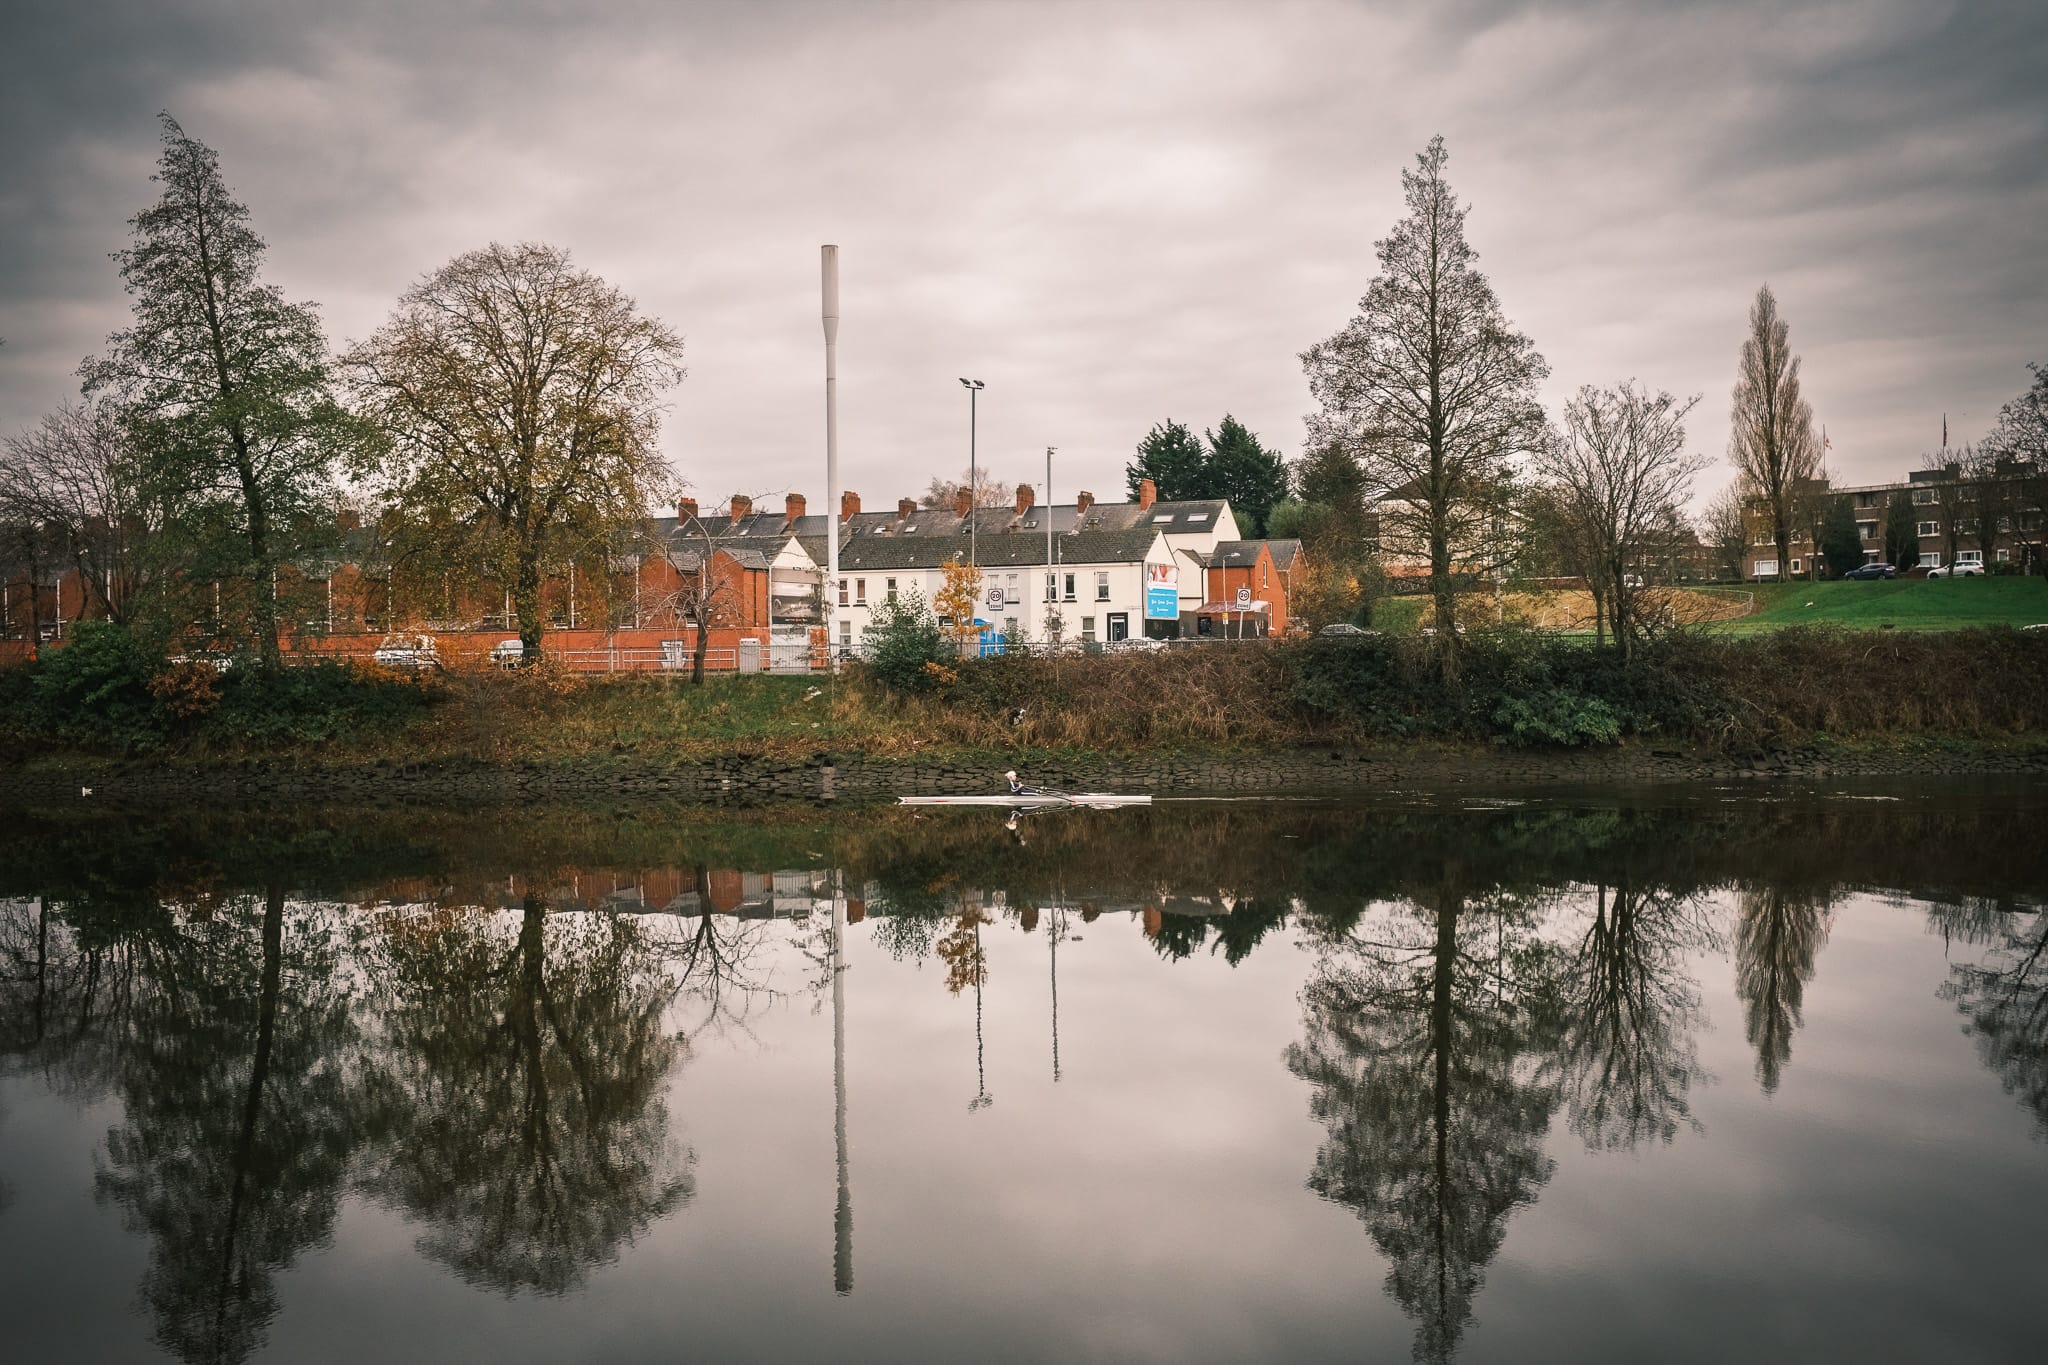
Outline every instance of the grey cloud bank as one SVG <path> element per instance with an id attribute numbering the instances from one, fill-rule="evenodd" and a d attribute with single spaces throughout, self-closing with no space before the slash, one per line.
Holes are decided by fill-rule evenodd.
<path id="1" fill-rule="evenodd" d="M 1400 213 L 1398 173 L 1433 132 L 1445 133 L 1473 240 L 1509 314 L 1552 362 L 1548 398 L 1625 377 L 1705 397 L 1691 429 L 1695 446 L 1719 458 L 1746 306 L 1761 281 L 1777 290 L 1839 478 L 1891 478 L 1940 441 L 1975 439 L 2048 353 L 2048 27 L 2036 3 L 1268 5 L 748 5 L 648 6 L 148 3 L 11 6 L 0 85 L 0 433 L 15 432 L 76 391 L 72 371 L 126 315 L 109 253 L 150 197 L 159 108 L 213 146 L 270 245 L 273 280 L 321 306 L 335 344 L 370 332 L 411 280 L 489 239 L 554 241 L 686 334 L 690 376 L 674 394 L 666 450 L 701 495 L 823 489 L 817 245 L 843 249 L 842 415 L 844 482 L 875 504 L 965 468 L 967 412 L 957 375 L 981 377 L 980 458 L 1000 479 L 1038 482 L 1046 444 L 1060 447 L 1055 491 L 1116 493 L 1130 449 L 1156 420 L 1212 425 L 1227 411 L 1290 452 L 1310 403 L 1296 354 L 1350 317 L 1374 269 L 1372 245 Z"/>

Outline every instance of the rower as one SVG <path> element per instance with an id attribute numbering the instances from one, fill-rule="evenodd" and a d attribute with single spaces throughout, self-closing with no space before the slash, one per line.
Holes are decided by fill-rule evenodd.
<path id="1" fill-rule="evenodd" d="M 1039 789 L 1026 786 L 1020 782 L 1017 774 L 1013 769 L 1005 773 L 1012 796 L 1028 797 L 1041 796 L 1047 794 Z"/>

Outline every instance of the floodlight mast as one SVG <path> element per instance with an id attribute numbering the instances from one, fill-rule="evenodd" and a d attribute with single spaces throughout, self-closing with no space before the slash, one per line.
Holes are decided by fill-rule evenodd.
<path id="1" fill-rule="evenodd" d="M 829 244 L 821 247 L 822 295 L 822 317 L 825 341 L 826 375 L 826 410 L 827 554 L 826 579 L 821 595 L 826 641 L 828 671 L 837 673 L 839 664 L 834 637 L 839 576 L 840 492 L 837 456 L 836 373 L 836 346 L 839 318 L 839 278 L 837 246 Z"/>

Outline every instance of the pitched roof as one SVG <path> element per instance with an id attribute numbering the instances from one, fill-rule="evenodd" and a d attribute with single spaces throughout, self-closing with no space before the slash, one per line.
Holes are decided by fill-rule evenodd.
<path id="1" fill-rule="evenodd" d="M 852 537 L 840 549 L 841 572 L 898 569 L 936 569 L 957 558 L 964 562 L 970 554 L 970 539 L 965 536 L 920 535 Z M 1076 566 L 1144 562 L 1159 534 L 1148 529 L 1139 531 L 1083 532 L 1056 537 L 1055 553 L 1060 563 Z M 998 534 L 981 536 L 973 550 L 981 567 L 1046 566 L 1046 542 L 1043 534 Z M 803 548 L 822 565 L 827 554 L 823 536 L 802 540 Z"/>
<path id="2" fill-rule="evenodd" d="M 1273 539 L 1266 542 L 1277 568 L 1284 572 L 1292 568 L 1302 549 L 1302 543 L 1299 539 L 1289 538 L 1287 539 Z"/>
<path id="3" fill-rule="evenodd" d="M 1248 567 L 1256 563 L 1261 549 L 1267 542 L 1255 540 L 1220 541 L 1208 557 L 1208 567 Z"/>

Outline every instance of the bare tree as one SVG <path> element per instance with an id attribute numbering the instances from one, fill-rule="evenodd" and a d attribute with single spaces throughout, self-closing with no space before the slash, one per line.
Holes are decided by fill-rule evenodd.
<path id="1" fill-rule="evenodd" d="M 922 507 L 951 514 L 957 506 L 959 495 L 968 488 L 968 471 L 962 471 L 958 479 L 932 478 L 926 492 L 919 500 Z M 983 508 L 1010 506 L 1013 494 L 1012 487 L 995 480 L 987 470 L 978 470 L 975 477 L 973 506 Z"/>
<path id="2" fill-rule="evenodd" d="M 1748 541 L 1748 528 L 1740 482 L 1733 481 L 1709 503 L 1702 516 L 1698 531 L 1701 540 L 1712 550 L 1717 577 L 1724 570 L 1736 581 L 1743 579 Z"/>
<path id="3" fill-rule="evenodd" d="M 1962 533 L 1975 537 L 1987 573 L 1995 558 L 1996 542 L 2001 529 L 2013 530 L 2021 499 L 2016 466 L 1996 445 L 1989 442 L 1964 447 L 1959 457 L 1960 499 L 1963 521 Z"/>
<path id="4" fill-rule="evenodd" d="M 1779 317 L 1775 298 L 1767 284 L 1760 287 L 1749 313 L 1749 334 L 1743 345 L 1731 413 L 1730 456 L 1749 494 L 1759 500 L 1770 525 L 1780 575 L 1788 578 L 1793 531 L 1804 528 L 1805 502 L 1821 465 L 1823 450 L 1814 428 L 1812 409 L 1800 395 L 1800 360 L 1789 348 L 1789 325 Z"/>
<path id="5" fill-rule="evenodd" d="M 143 545 L 161 526 L 139 484 L 139 472 L 118 412 L 107 402 L 63 406 L 22 435 L 10 438 L 0 448 L 0 519 L 41 524 L 79 575 L 90 598 L 96 598 L 110 620 L 129 621 L 144 584 Z"/>
<path id="6" fill-rule="evenodd" d="M 662 322 L 642 316 L 628 296 L 571 263 L 566 252 L 544 244 L 493 245 L 457 258 L 405 291 L 391 320 L 343 359 L 358 396 L 389 439 L 374 469 L 401 506 L 473 525 L 499 578 L 510 588 L 527 663 L 541 658 L 544 566 L 556 558 L 556 541 L 575 527 L 587 536 L 602 528 L 629 529 L 673 481 L 656 447 L 661 393 L 682 379 L 682 339 Z"/>
<path id="7" fill-rule="evenodd" d="M 1611 390 L 1585 385 L 1565 407 L 1562 426 L 1535 456 L 1536 471 L 1554 492 L 1563 516 L 1577 528 L 1569 543 L 1583 548 L 1587 561 L 1583 568 L 1599 600 L 1604 597 L 1622 659 L 1631 660 L 1649 622 L 1638 608 L 1645 581 L 1631 568 L 1669 544 L 1675 524 L 1670 510 L 1689 498 L 1692 478 L 1707 461 L 1686 451 L 1684 420 L 1700 399 L 1638 389 L 1632 379 Z"/>
<path id="8" fill-rule="evenodd" d="M 1991 443 L 2009 460 L 2031 462 L 2037 471 L 2048 471 L 2048 365 L 2035 364 L 2028 367 L 2034 378 L 2028 390 L 2003 406 Z"/>
<path id="9" fill-rule="evenodd" d="M 1321 412 L 1315 424 L 1318 435 L 1338 434 L 1363 454 L 1381 492 L 1400 495 L 1382 506 L 1382 538 L 1408 536 L 1426 553 L 1439 628 L 1436 635 L 1441 673 L 1448 683 L 1459 675 L 1453 574 L 1464 547 L 1489 535 L 1500 522 L 1489 497 L 1508 481 L 1514 458 L 1541 445 L 1544 420 L 1535 389 L 1549 369 L 1529 338 L 1511 328 L 1464 235 L 1465 211 L 1443 175 L 1448 153 L 1439 135 L 1402 177 L 1408 212 L 1376 246 L 1380 269 L 1361 301 L 1360 312 L 1342 330 L 1303 353 L 1302 360 Z"/>

